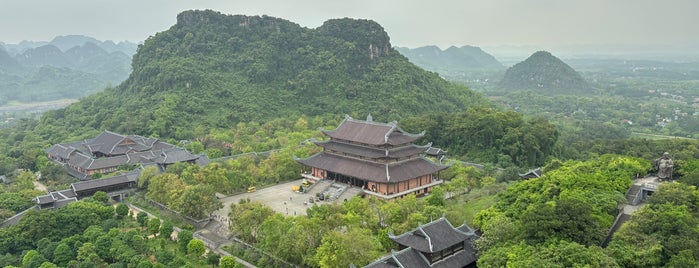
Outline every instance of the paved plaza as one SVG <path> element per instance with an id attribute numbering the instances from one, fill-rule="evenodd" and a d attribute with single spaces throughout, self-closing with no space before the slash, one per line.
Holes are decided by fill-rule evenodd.
<path id="1" fill-rule="evenodd" d="M 292 191 L 292 186 L 298 186 L 302 184 L 303 179 L 299 179 L 293 181 L 259 189 L 254 192 L 238 194 L 225 197 L 220 199 L 224 207 L 218 211 L 214 212 L 215 216 L 223 218 L 222 222 L 227 222 L 226 219 L 230 210 L 230 205 L 234 203 L 238 203 L 243 199 L 247 199 L 265 204 L 274 210 L 287 216 L 302 215 L 306 215 L 306 209 L 310 207 L 314 204 L 322 204 L 330 202 L 341 202 L 346 198 L 351 198 L 351 196 L 358 194 L 361 190 L 354 188 L 348 188 L 338 199 L 321 201 L 316 199 L 316 194 L 335 189 L 337 184 L 333 185 L 333 181 L 327 181 L 323 180 L 313 185 L 307 193 L 301 193 Z M 309 202 L 310 197 L 314 199 L 314 203 Z"/>

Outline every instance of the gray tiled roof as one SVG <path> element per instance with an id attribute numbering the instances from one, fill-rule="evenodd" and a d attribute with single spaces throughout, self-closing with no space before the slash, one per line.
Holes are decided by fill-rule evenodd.
<path id="1" fill-rule="evenodd" d="M 49 155 L 53 155 L 66 159 L 70 157 L 70 154 L 76 150 L 74 147 L 61 145 L 62 144 L 56 144 L 45 150 Z"/>
<path id="2" fill-rule="evenodd" d="M 434 147 L 430 147 L 429 149 L 424 152 L 428 155 L 437 156 L 445 153 L 447 152 L 442 150 L 442 149 Z"/>
<path id="3" fill-rule="evenodd" d="M 453 227 L 443 216 L 440 219 L 418 227 L 411 231 L 398 236 L 389 237 L 395 242 L 404 246 L 413 248 L 421 252 L 431 253 L 438 252 L 456 244 L 461 243 L 469 238 L 471 235 L 463 232 Z"/>
<path id="4" fill-rule="evenodd" d="M 166 164 L 170 164 L 174 163 L 191 161 L 195 160 L 199 157 L 191 153 L 184 149 L 177 148 L 175 149 L 165 150 L 161 153 L 161 157 L 159 163 Z"/>
<path id="5" fill-rule="evenodd" d="M 393 145 L 399 145 L 412 142 L 422 137 L 425 133 L 415 134 L 411 134 L 404 131 L 398 127 L 396 122 L 386 123 L 381 123 L 370 121 L 364 121 L 352 119 L 351 117 L 346 117 L 344 121 L 334 130 L 326 131 L 322 132 L 334 139 L 338 139 L 372 145 L 382 145 L 386 144 Z"/>
<path id="6" fill-rule="evenodd" d="M 401 158 L 420 154 L 426 150 L 427 146 L 419 146 L 412 144 L 395 148 L 387 149 L 383 149 L 374 147 L 362 146 L 354 144 L 350 144 L 336 140 L 324 141 L 320 141 L 312 140 L 315 144 L 329 150 L 344 152 L 350 154 L 374 159 L 387 157 L 394 158 Z"/>
<path id="7" fill-rule="evenodd" d="M 79 182 L 71 184 L 72 188 L 77 194 L 82 191 L 86 191 L 94 189 L 99 188 L 131 182 L 136 182 L 140 172 L 130 172 L 130 173 L 102 179 L 98 179 Z"/>
<path id="8" fill-rule="evenodd" d="M 438 268 L 443 268 L 462 267 L 469 264 L 476 262 L 477 258 L 475 252 L 471 247 L 467 246 L 465 250 L 457 252 L 456 254 L 449 256 L 434 263 L 429 267 Z"/>
<path id="9" fill-rule="evenodd" d="M 386 268 L 409 267 L 443 268 L 462 267 L 472 264 L 477 261 L 476 251 L 473 246 L 474 241 L 478 238 L 477 234 L 465 224 L 456 228 L 453 227 L 446 218 L 442 218 L 418 227 L 411 231 L 399 236 L 389 236 L 392 240 L 407 247 L 400 251 L 393 251 L 388 255 L 364 267 L 367 268 Z M 464 249 L 431 263 L 423 253 L 430 253 L 430 251 L 419 250 L 431 242 L 433 245 L 432 252 L 440 251 L 459 243 L 464 243 Z M 406 245 L 405 241 L 412 245 Z M 442 243 L 444 246 L 437 246 Z"/>
<path id="10" fill-rule="evenodd" d="M 93 139 L 86 143 L 89 150 L 93 152 L 99 152 L 105 154 L 111 154 L 115 146 L 122 141 L 126 137 L 122 135 L 109 131 L 105 130 L 99 135 Z"/>
<path id="11" fill-rule="evenodd" d="M 52 203 L 56 200 L 54 198 L 51 194 L 47 194 L 45 195 L 37 196 L 35 199 L 36 203 L 40 205 L 42 205 Z"/>
<path id="12" fill-rule="evenodd" d="M 543 174 L 543 172 L 541 168 L 540 167 L 533 170 L 529 170 L 528 172 L 521 174 L 517 174 L 521 177 L 525 179 L 534 178 L 538 178 L 542 176 Z"/>
<path id="13" fill-rule="evenodd" d="M 376 182 L 398 182 L 407 180 L 436 172 L 447 168 L 447 166 L 436 164 L 423 158 L 414 158 L 409 160 L 393 163 L 386 164 L 345 157 L 328 153 L 322 152 L 305 159 L 298 159 L 297 161 L 304 165 L 323 169 L 328 171 L 353 177 Z"/>
<path id="14" fill-rule="evenodd" d="M 412 267 L 419 268 L 424 267 L 429 268 L 429 261 L 417 251 L 411 248 L 406 248 L 400 251 L 393 251 L 388 255 L 364 267 L 365 268 L 395 268 Z"/>
<path id="15" fill-rule="evenodd" d="M 94 170 L 103 168 L 116 167 L 127 164 L 128 162 L 128 157 L 125 155 L 118 155 L 120 156 L 106 157 L 93 159 L 89 163 L 85 168 L 89 170 Z"/>
<path id="16" fill-rule="evenodd" d="M 88 176 L 77 170 L 96 170 L 117 167 L 123 165 L 130 165 L 156 163 L 159 164 L 168 164 L 186 161 L 194 161 L 200 159 L 201 155 L 194 155 L 182 148 L 160 141 L 155 138 L 148 138 L 136 135 L 125 136 L 120 134 L 108 131 L 104 131 L 93 139 L 89 139 L 84 141 L 72 142 L 53 145 L 45 151 L 50 155 L 57 156 L 66 159 L 66 163 L 75 168 L 75 170 L 68 170 L 71 175 L 80 179 L 84 179 Z M 206 159 L 201 159 L 200 163 L 208 163 L 208 158 Z M 107 155 L 104 157 L 97 157 L 102 155 Z M 61 158 L 56 160 L 63 162 Z"/>
<path id="17" fill-rule="evenodd" d="M 82 153 L 78 152 L 72 154 L 70 158 L 68 160 L 68 164 L 69 164 L 73 166 L 82 167 L 84 168 L 89 166 L 93 159 L 92 157 Z"/>

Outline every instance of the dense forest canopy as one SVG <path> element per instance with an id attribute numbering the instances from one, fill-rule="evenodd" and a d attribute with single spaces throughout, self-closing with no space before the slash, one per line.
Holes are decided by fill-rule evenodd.
<path id="1" fill-rule="evenodd" d="M 196 126 L 211 128 L 229 127 L 239 122 L 267 120 L 285 116 L 341 114 L 364 116 L 370 113 L 380 120 L 388 121 L 429 111 L 447 112 L 488 101 L 464 87 L 446 82 L 434 73 L 427 72 L 411 64 L 391 47 L 388 36 L 379 24 L 366 20 L 342 19 L 329 20 L 317 29 L 308 29 L 282 19 L 264 16 L 224 15 L 213 11 L 183 11 L 174 26 L 147 39 L 133 58 L 133 71 L 129 78 L 119 86 L 86 98 L 71 107 L 48 114 L 43 120 L 75 131 L 77 121 L 92 129 L 108 129 L 119 132 L 183 139 L 193 138 Z"/>

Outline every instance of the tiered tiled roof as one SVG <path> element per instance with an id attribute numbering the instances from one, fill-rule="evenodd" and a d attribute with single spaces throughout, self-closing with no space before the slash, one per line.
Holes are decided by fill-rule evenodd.
<path id="1" fill-rule="evenodd" d="M 346 116 L 345 120 L 333 131 L 322 131 L 332 139 L 328 141 L 311 140 L 316 144 L 324 148 L 324 151 L 305 159 L 296 159 L 303 165 L 372 182 L 389 183 L 400 182 L 435 173 L 449 167 L 434 163 L 420 156 L 432 145 L 418 146 L 412 143 L 423 136 L 425 132 L 418 134 L 410 134 L 398 127 L 396 122 L 386 123 L 374 122 L 370 115 L 365 122 Z"/>
<path id="2" fill-rule="evenodd" d="M 425 175 L 434 173 L 447 168 L 448 166 L 436 164 L 420 157 L 398 162 L 382 163 L 341 156 L 328 153 L 322 152 L 305 159 L 297 159 L 298 162 L 304 165 L 323 169 L 332 172 L 351 176 L 370 181 L 387 183 L 388 182 L 400 182 Z"/>
<path id="3" fill-rule="evenodd" d="M 411 134 L 398 127 L 396 122 L 384 123 L 373 122 L 369 117 L 367 121 L 356 120 L 348 116 L 345 119 L 335 130 L 325 131 L 321 131 L 333 139 L 343 140 L 358 143 L 372 145 L 401 145 L 411 143 L 424 136 L 424 132 L 417 134 Z"/>
<path id="4" fill-rule="evenodd" d="M 325 149 L 340 152 L 344 152 L 353 155 L 364 157 L 377 159 L 378 158 L 401 158 L 419 154 L 425 152 L 430 145 L 422 146 L 411 144 L 404 146 L 389 149 L 385 149 L 373 147 L 360 146 L 358 145 L 341 142 L 335 140 L 323 141 L 312 140 L 315 144 L 324 148 Z"/>

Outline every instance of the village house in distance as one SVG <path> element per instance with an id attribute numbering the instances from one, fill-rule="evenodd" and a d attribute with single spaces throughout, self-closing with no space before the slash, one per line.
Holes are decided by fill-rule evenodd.
<path id="1" fill-rule="evenodd" d="M 206 155 L 195 155 L 182 148 L 166 143 L 155 138 L 148 138 L 136 135 L 130 135 L 126 136 L 106 130 L 93 139 L 59 144 L 55 144 L 46 150 L 49 159 L 65 167 L 70 175 L 81 180 L 86 180 L 97 173 L 106 174 L 116 171 L 120 166 L 129 165 L 157 165 L 162 172 L 167 165 L 179 162 L 197 163 L 204 166 L 209 160 Z"/>
<path id="2" fill-rule="evenodd" d="M 326 179 L 346 183 L 363 189 L 365 194 L 371 195 L 386 199 L 393 199 L 414 193 L 420 195 L 430 192 L 433 187 L 443 182 L 434 175 L 450 166 L 435 163 L 422 156 L 432 145 L 418 146 L 412 143 L 424 136 L 424 131 L 419 134 L 408 133 L 397 126 L 396 122 L 384 123 L 374 122 L 370 114 L 365 121 L 357 120 L 347 116 L 337 128 L 329 131 L 323 129 L 322 133 L 331 138 L 327 141 L 312 141 L 317 145 L 323 147 L 323 151 L 306 159 L 295 159 L 301 164 L 311 169 L 310 173 L 302 174 L 306 178 L 315 181 Z"/>

